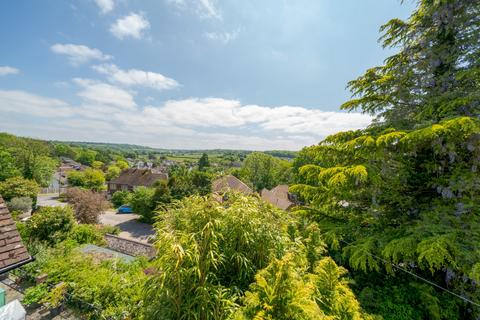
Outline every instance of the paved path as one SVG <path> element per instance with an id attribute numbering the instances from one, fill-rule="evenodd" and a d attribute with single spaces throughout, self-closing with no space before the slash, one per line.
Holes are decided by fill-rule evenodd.
<path id="1" fill-rule="evenodd" d="M 133 240 L 144 242 L 148 242 L 148 238 L 154 235 L 155 233 L 152 226 L 149 224 L 138 222 L 139 215 L 135 214 L 117 214 L 114 210 L 109 210 L 100 216 L 100 222 L 105 225 L 116 226 L 122 230 L 119 235 L 121 237 Z"/>

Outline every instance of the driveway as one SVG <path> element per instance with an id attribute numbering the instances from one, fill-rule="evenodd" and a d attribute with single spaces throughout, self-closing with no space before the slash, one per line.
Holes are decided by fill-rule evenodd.
<path id="1" fill-rule="evenodd" d="M 39 194 L 37 197 L 37 205 L 40 206 L 66 206 L 67 204 L 68 203 L 60 202 L 58 199 L 58 194 Z"/>
<path id="2" fill-rule="evenodd" d="M 105 225 L 116 226 L 121 229 L 119 236 L 125 238 L 142 242 L 148 242 L 148 238 L 155 234 L 153 227 L 149 224 L 138 222 L 137 220 L 140 216 L 136 214 L 118 214 L 112 210 L 107 210 L 100 217 L 100 223 Z M 37 198 L 37 206 L 66 206 L 67 204 L 58 200 L 58 194 L 39 194 Z"/>
<path id="3" fill-rule="evenodd" d="M 119 236 L 125 238 L 142 242 L 148 242 L 149 237 L 155 234 L 153 227 L 149 224 L 138 222 L 137 220 L 140 216 L 136 214 L 118 214 L 112 210 L 108 210 L 100 216 L 100 222 L 105 225 L 116 226 L 121 229 Z"/>

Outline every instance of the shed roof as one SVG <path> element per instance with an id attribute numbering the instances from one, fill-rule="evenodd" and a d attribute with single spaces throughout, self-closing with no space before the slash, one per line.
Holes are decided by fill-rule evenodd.
<path id="1" fill-rule="evenodd" d="M 240 180 L 234 176 L 230 175 L 226 175 L 213 181 L 212 186 L 212 191 L 215 193 L 224 193 L 230 190 L 241 192 L 248 195 L 253 194 L 253 190 Z"/>
<path id="2" fill-rule="evenodd" d="M 135 186 L 144 186 L 149 187 L 153 185 L 157 180 L 168 180 L 168 174 L 160 172 L 153 172 L 149 169 L 140 169 L 133 168 L 127 169 L 122 171 L 118 178 L 113 179 L 108 183 Z"/>
<path id="3" fill-rule="evenodd" d="M 31 258 L 22 242 L 22 240 L 9 211 L 2 197 L 0 195 L 0 274 L 4 273 L 14 266 L 30 260 Z"/>

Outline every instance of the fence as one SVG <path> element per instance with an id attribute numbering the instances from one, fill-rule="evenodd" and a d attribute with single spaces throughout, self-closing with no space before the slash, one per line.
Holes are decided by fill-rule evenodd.
<path id="1" fill-rule="evenodd" d="M 67 188 L 65 187 L 47 187 L 45 188 L 41 188 L 40 190 L 40 194 L 45 194 L 62 193 L 66 192 Z"/>

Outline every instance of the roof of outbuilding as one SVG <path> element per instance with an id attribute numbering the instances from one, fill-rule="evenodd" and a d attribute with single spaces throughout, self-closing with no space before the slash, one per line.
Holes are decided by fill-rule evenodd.
<path id="1" fill-rule="evenodd" d="M 30 259 L 30 256 L 22 242 L 22 240 L 9 211 L 2 197 L 0 195 L 0 274 L 10 267 L 14 265 Z"/>
<path id="2" fill-rule="evenodd" d="M 288 210 L 296 204 L 290 200 L 288 190 L 289 189 L 288 185 L 279 185 L 271 190 L 263 189 L 261 193 L 262 199 L 283 210 Z"/>
<path id="3" fill-rule="evenodd" d="M 155 173 L 148 169 L 142 169 L 130 168 L 132 169 L 127 169 L 121 172 L 121 174 L 116 178 L 111 180 L 110 183 L 115 184 L 127 185 L 132 186 L 144 186 L 148 187 L 153 185 L 157 180 L 168 180 L 168 174 L 159 172 Z"/>
<path id="4" fill-rule="evenodd" d="M 212 191 L 215 193 L 224 193 L 231 190 L 238 191 L 243 193 L 249 195 L 253 193 L 253 190 L 240 180 L 234 176 L 230 175 L 226 175 L 213 181 L 212 186 Z"/>

